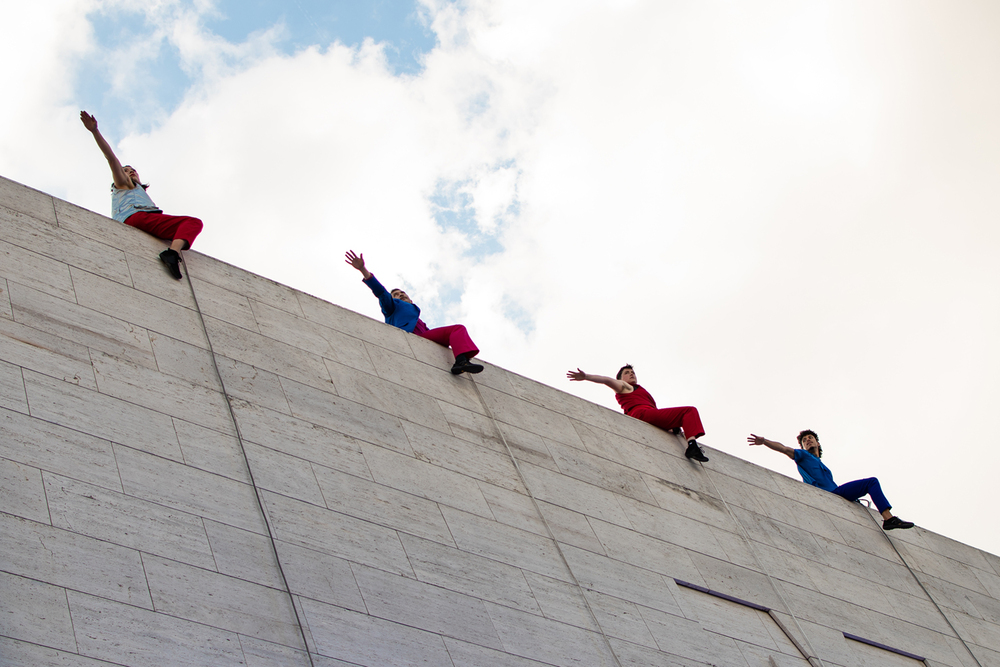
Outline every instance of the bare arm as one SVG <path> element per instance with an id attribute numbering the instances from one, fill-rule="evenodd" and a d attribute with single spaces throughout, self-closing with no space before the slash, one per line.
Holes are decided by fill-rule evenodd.
<path id="1" fill-rule="evenodd" d="M 369 280 L 372 275 L 366 268 L 363 256 L 363 252 L 361 255 L 355 254 L 353 250 L 349 250 L 345 255 L 345 262 L 362 273 L 364 280 Z"/>
<path id="2" fill-rule="evenodd" d="M 82 122 L 87 130 L 91 132 L 100 149 L 106 158 L 111 169 L 115 186 L 121 189 L 132 189 L 137 186 L 132 181 L 125 173 L 119 160 L 108 143 L 99 131 L 96 118 L 85 111 L 81 111 L 80 116 Z"/>
<path id="3" fill-rule="evenodd" d="M 587 381 L 606 385 L 611 388 L 617 393 L 631 393 L 633 387 L 624 381 L 604 376 L 594 375 L 587 374 L 578 368 L 576 371 L 567 371 L 567 378 L 573 381 Z"/>
<path id="4" fill-rule="evenodd" d="M 778 442 L 769 440 L 763 437 L 751 434 L 747 439 L 749 445 L 763 445 L 773 450 L 784 454 L 794 460 L 794 449 L 788 447 Z"/>

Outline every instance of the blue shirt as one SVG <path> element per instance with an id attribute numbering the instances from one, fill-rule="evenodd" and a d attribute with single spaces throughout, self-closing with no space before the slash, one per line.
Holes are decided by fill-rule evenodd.
<path id="1" fill-rule="evenodd" d="M 805 483 L 831 492 L 836 490 L 838 486 L 834 481 L 831 472 L 828 467 L 823 464 L 820 459 L 808 451 L 803 449 L 796 449 L 794 452 L 794 459 L 797 465 L 800 475 Z"/>
<path id="2" fill-rule="evenodd" d="M 143 188 L 139 185 L 131 189 L 118 188 L 112 185 L 112 216 L 115 220 L 123 223 L 132 215 L 140 211 L 162 213 L 161 209 L 156 206 Z"/>
<path id="3" fill-rule="evenodd" d="M 411 333 L 413 332 L 419 319 L 420 308 L 415 305 L 399 299 L 394 299 L 372 273 L 371 278 L 362 281 L 372 290 L 372 292 L 379 300 L 385 322 Z"/>

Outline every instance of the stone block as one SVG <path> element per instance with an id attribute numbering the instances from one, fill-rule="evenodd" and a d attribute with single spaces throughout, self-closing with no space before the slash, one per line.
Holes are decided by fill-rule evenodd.
<path id="1" fill-rule="evenodd" d="M 255 532 L 248 531 L 207 519 L 203 519 L 204 527 L 215 563 L 214 569 L 223 574 L 279 590 L 285 588 L 269 537 Z"/>
<path id="2" fill-rule="evenodd" d="M 682 610 L 675 600 L 663 575 L 656 572 L 570 546 L 564 544 L 563 552 L 579 584 L 589 591 L 592 590 L 646 607 L 657 609 L 667 613 L 683 616 Z"/>
<path id="3" fill-rule="evenodd" d="M 448 432 L 448 424 L 435 399 L 410 388 L 399 385 L 329 360 L 325 361 L 338 395 L 353 402 L 373 408 L 385 413 L 444 432 Z"/>
<path id="4" fill-rule="evenodd" d="M 498 421 L 509 425 L 513 425 L 546 438 L 581 449 L 585 448 L 573 426 L 571 420 L 563 415 L 538 407 L 524 400 L 518 399 L 489 388 L 480 386 L 480 391 L 491 416 Z"/>
<path id="5" fill-rule="evenodd" d="M 474 479 L 463 475 L 378 446 L 362 443 L 362 448 L 369 468 L 375 481 L 388 487 L 450 507 L 491 519 L 493 516 L 479 486 Z"/>
<path id="6" fill-rule="evenodd" d="M 10 299 L 9 290 L 6 279 L 0 277 L 0 318 L 9 320 L 13 320 L 13 313 Z"/>
<path id="7" fill-rule="evenodd" d="M 454 667 L 546 667 L 546 664 L 477 645 L 445 637 L 445 643 Z"/>
<path id="8" fill-rule="evenodd" d="M 658 507 L 638 502 L 628 498 L 619 498 L 619 503 L 627 517 L 627 522 L 616 521 L 612 522 L 625 527 L 630 527 L 642 534 L 703 554 L 720 558 L 728 559 L 725 551 L 710 528 L 696 520 Z"/>
<path id="9" fill-rule="evenodd" d="M 25 391 L 24 382 L 20 366 L 0 361 L 0 407 L 25 414 L 29 414 L 29 408 Z"/>
<path id="10" fill-rule="evenodd" d="M 121 319 L 150 331 L 159 333 L 206 349 L 208 344 L 201 318 L 195 310 L 123 285 L 81 270 L 70 268 L 78 303 L 83 307 Z"/>
<path id="11" fill-rule="evenodd" d="M 401 422 L 409 441 L 414 457 L 421 461 L 478 479 L 491 485 L 514 491 L 523 490 L 523 486 L 512 461 L 505 451 L 499 452 L 491 448 L 487 449 L 474 445 L 448 434 L 409 422 Z"/>
<path id="12" fill-rule="evenodd" d="M 24 325 L 51 335 L 155 369 L 155 363 L 147 330 L 139 326 L 68 301 L 62 300 L 30 288 L 10 283 L 10 296 L 15 320 Z"/>
<path id="13" fill-rule="evenodd" d="M 480 482 L 479 487 L 490 508 L 493 516 L 498 522 L 543 536 L 548 534 L 533 500 L 523 488 L 520 492 L 511 491 Z"/>
<path id="14" fill-rule="evenodd" d="M 618 501 L 620 497 L 613 493 L 569 477 L 555 473 L 543 468 L 522 462 L 520 468 L 534 497 L 560 507 L 616 524 L 626 526 L 630 525 L 625 512 Z M 638 501 L 630 501 L 641 505 Z"/>
<path id="15" fill-rule="evenodd" d="M 395 327 L 310 295 L 299 292 L 297 296 L 303 313 L 306 318 L 323 326 L 403 355 L 412 357 L 413 353 L 408 343 L 412 335 Z M 429 341 L 423 341 L 433 346 Z M 377 313 L 377 303 L 375 309 Z"/>
<path id="16" fill-rule="evenodd" d="M 658 479 L 664 479 L 683 486 L 687 485 L 701 492 L 707 492 L 712 488 L 704 475 L 691 475 L 687 462 L 681 462 L 677 457 L 668 455 L 661 450 L 621 436 L 615 433 L 597 428 L 575 420 L 573 425 L 588 452 L 600 458 L 614 462 Z"/>
<path id="17" fill-rule="evenodd" d="M 510 454 L 519 461 L 525 462 L 554 471 L 559 470 L 546 444 L 545 439 L 538 435 L 517 427 L 498 421 L 496 425 L 505 444 L 504 454 L 509 446 Z"/>
<path id="18" fill-rule="evenodd" d="M 67 265 L 0 239 L 0 276 L 12 283 L 16 283 L 73 303 L 76 298 L 69 269 Z"/>
<path id="19" fill-rule="evenodd" d="M 254 482 L 258 488 L 265 489 L 322 507 L 324 506 L 323 496 L 311 464 L 307 461 L 246 441 L 244 446 L 249 460 Z"/>
<path id="20" fill-rule="evenodd" d="M 595 534 L 590 522 L 585 515 L 542 501 L 538 501 L 539 508 L 541 513 L 557 541 L 601 554 L 605 553 L 605 549 Z"/>
<path id="21" fill-rule="evenodd" d="M 609 460 L 600 458 L 580 449 L 554 442 L 548 441 L 547 447 L 562 474 L 603 489 L 619 495 L 623 495 L 645 503 L 656 504 L 654 497 L 646 486 L 642 476 L 636 471 Z"/>
<path id="22" fill-rule="evenodd" d="M 361 594 L 349 561 L 329 554 L 278 540 L 276 544 L 282 566 L 292 592 L 301 597 L 305 597 L 363 613 L 367 612 L 366 604 Z"/>
<path id="23" fill-rule="evenodd" d="M 476 598 L 418 581 L 361 565 L 353 565 L 352 569 L 370 615 L 447 637 L 452 637 L 496 649 L 503 649 L 483 602 Z"/>
<path id="24" fill-rule="evenodd" d="M 221 393 L 222 388 L 212 355 L 207 349 L 156 333 L 150 333 L 150 340 L 158 370 L 162 373 L 187 383 L 194 384 L 211 391 Z"/>
<path id="25" fill-rule="evenodd" d="M 600 594 L 594 591 L 585 591 L 578 585 L 529 572 L 524 572 L 525 577 L 544 617 L 583 629 L 595 632 L 601 631 L 588 607 L 592 599 Z"/>
<path id="26" fill-rule="evenodd" d="M 215 354 L 306 384 L 326 392 L 334 392 L 335 388 L 321 357 L 262 335 L 216 319 L 206 316 L 205 322 Z"/>
<path id="27" fill-rule="evenodd" d="M 151 604 L 139 552 L 68 531 L 0 513 L 0 570 L 69 589 L 82 591 L 132 605 L 151 608 Z"/>
<path id="28" fill-rule="evenodd" d="M 62 588 L 0 571 L 0 593 L 5 613 L 0 614 L 0 635 L 66 651 L 75 651 L 76 645 L 66 597 L 66 591 Z M 5 665 L 11 664 L 5 654 L 0 653 Z"/>
<path id="29" fill-rule="evenodd" d="M 521 569 L 516 566 L 503 563 L 488 555 L 481 556 L 459 548 L 453 548 L 406 534 L 400 534 L 401 539 L 411 566 L 418 580 L 470 596 L 539 615 L 541 612 Z"/>
<path id="30" fill-rule="evenodd" d="M 100 247 L 113 248 L 122 252 L 154 257 L 165 248 L 166 243 L 142 231 L 126 225 L 106 216 L 58 199 L 54 199 L 55 214 L 59 229 L 90 240 Z M 107 210 L 110 212 L 110 192 L 109 196 L 109 206 Z"/>
<path id="31" fill-rule="evenodd" d="M 121 490 L 121 483 L 112 447 L 109 441 L 91 436 L 44 421 L 9 411 L 0 409 L 0 457 L 33 467 L 80 479 L 86 479 L 105 488 Z"/>
<path id="32" fill-rule="evenodd" d="M 612 413 L 608 409 L 582 399 L 567 392 L 507 370 L 506 378 L 513 390 L 513 395 L 546 409 L 571 417 L 575 421 L 580 421 L 604 431 L 610 431 L 611 423 L 607 416 Z"/>
<path id="33" fill-rule="evenodd" d="M 217 389 L 209 389 L 184 379 L 135 365 L 101 353 L 94 353 L 93 358 L 94 372 L 101 394 L 114 397 L 146 408 L 161 414 L 169 421 L 168 415 L 174 415 L 182 419 L 226 434 L 235 435 L 236 431 L 224 395 Z"/>
<path id="34" fill-rule="evenodd" d="M 357 439 L 406 453 L 412 453 L 409 443 L 397 417 L 290 380 L 282 380 L 282 386 L 293 416 L 311 423 L 319 425 Z"/>
<path id="35" fill-rule="evenodd" d="M 451 433 L 461 440 L 468 442 L 507 456 L 507 450 L 499 431 L 493 420 L 483 414 L 473 411 L 464 409 L 443 401 L 437 402 L 451 429 Z M 538 435 L 533 437 L 541 444 L 541 439 Z M 546 456 L 551 459 L 547 452 Z M 550 460 L 550 465 L 554 465 Z"/>
<path id="36" fill-rule="evenodd" d="M 683 485 L 671 480 L 676 478 L 662 478 L 643 475 L 644 480 L 654 499 L 654 505 L 669 511 L 698 520 L 703 523 L 723 530 L 736 531 L 737 528 L 724 502 L 714 489 L 700 490 Z"/>
<path id="37" fill-rule="evenodd" d="M 375 372 L 383 379 L 402 386 L 415 389 L 437 400 L 449 403 L 464 409 L 480 413 L 484 411 L 471 379 L 467 376 L 455 376 L 450 373 L 451 361 L 443 365 L 432 366 L 375 345 L 366 344 L 367 351 Z"/>
<path id="38" fill-rule="evenodd" d="M 126 257 L 135 290 L 142 295 L 156 298 L 186 308 L 195 314 L 198 310 L 198 305 L 186 278 L 178 281 L 174 279 L 159 257 L 159 253 L 166 245 L 165 241 L 162 246 L 147 254 L 138 254 L 126 253 Z M 186 275 L 186 271 L 182 262 L 181 267 L 182 275 Z"/>
<path id="39" fill-rule="evenodd" d="M 250 483 L 246 462 L 238 439 L 233 435 L 223 433 L 173 417 L 172 421 L 182 454 L 182 460 L 187 465 L 243 483 Z"/>
<path id="40" fill-rule="evenodd" d="M 299 304 L 296 290 L 200 253 L 188 252 L 185 256 L 185 263 L 197 293 L 201 283 L 206 282 L 230 290 L 254 300 L 299 316 L 304 316 Z"/>
<path id="41" fill-rule="evenodd" d="M 255 405 L 284 413 L 290 415 L 290 408 L 286 399 L 281 383 L 277 374 L 216 354 L 217 369 L 222 378 L 227 395 Z"/>
<path id="42" fill-rule="evenodd" d="M 162 613 L 156 613 L 130 605 L 122 604 L 70 590 L 68 594 L 79 653 L 118 664 L 139 667 L 237 667 L 245 664 L 238 637 L 235 633 Z"/>
<path id="43" fill-rule="evenodd" d="M 302 604 L 308 623 L 316 642 L 318 652 L 323 655 L 360 665 L 378 665 L 382 667 L 408 667 L 419 664 L 434 665 L 447 665 L 451 663 L 442 637 L 432 633 L 308 599 L 303 599 Z"/>
<path id="44" fill-rule="evenodd" d="M 295 648 L 303 648 L 302 639 L 287 592 L 155 556 L 143 555 L 143 562 L 153 601 L 157 612 Z"/>
<path id="45" fill-rule="evenodd" d="M 185 512 L 263 534 L 266 530 L 253 490 L 249 485 L 149 454 L 138 450 L 116 445 L 115 452 L 125 493 L 140 498 Z"/>
<path id="46" fill-rule="evenodd" d="M 57 379 L 91 389 L 97 389 L 90 356 L 90 351 L 87 347 L 10 320 L 0 318 L 0 358 L 17 365 Z"/>
<path id="47" fill-rule="evenodd" d="M 706 663 L 689 659 L 679 656 L 662 652 L 657 649 L 639 645 L 611 637 L 609 641 L 622 667 L 661 667 L 666 664 L 672 667 L 704 667 Z M 772 667 L 765 663 L 765 667 Z M 743 667 L 738 664 L 734 667 Z M 824 667 L 832 667 L 828 665 Z"/>
<path id="48" fill-rule="evenodd" d="M 23 518 L 42 523 L 50 523 L 49 513 L 42 481 L 41 471 L 36 468 L 5 459 L 0 457 L 0 506 L 4 512 Z"/>
<path id="49" fill-rule="evenodd" d="M 387 527 L 391 529 L 412 534 L 449 545 L 455 544 L 436 503 L 422 497 L 334 470 L 317 466 L 315 472 L 327 507 L 337 512 Z"/>
<path id="50" fill-rule="evenodd" d="M 0 206 L 0 236 L 9 243 L 32 251 L 60 263 L 76 267 L 126 285 L 131 285 L 132 281 L 124 252 L 116 246 L 108 245 L 105 239 L 97 240 L 78 234 L 63 227 L 40 221 L 28 215 Z"/>
<path id="51" fill-rule="evenodd" d="M 704 627 L 701 623 L 653 609 L 640 609 L 644 620 L 654 638 L 660 651 L 710 665 L 723 665 L 737 667 L 747 667 L 746 662 L 736 643 L 732 638 L 712 632 Z"/>
<path id="52" fill-rule="evenodd" d="M 32 643 L 24 642 L 0 636 L 0 656 L 3 656 L 5 664 L 11 667 L 114 667 L 113 663 L 90 658 L 76 654 L 74 647 L 73 652 L 63 651 Z"/>
<path id="53" fill-rule="evenodd" d="M 316 464 L 367 479 L 372 478 L 358 440 L 333 430 L 299 419 L 238 400 L 233 400 L 233 408 L 240 428 L 240 432 L 245 441 L 255 443 Z"/>
<path id="54" fill-rule="evenodd" d="M 167 414 L 149 409 L 124 400 L 34 373 L 25 370 L 25 383 L 32 416 L 47 421 L 72 425 L 75 430 L 175 460 L 181 460 L 181 453 L 171 419 Z"/>
<path id="55" fill-rule="evenodd" d="M 367 564 L 390 572 L 409 576 L 413 575 L 396 531 L 367 521 L 272 493 L 263 492 L 270 521 L 277 539 L 354 562 Z"/>
<path id="56" fill-rule="evenodd" d="M 591 520 L 590 524 L 603 546 L 603 550 L 609 557 L 638 567 L 692 583 L 699 584 L 702 576 L 692 560 L 699 556 L 680 547 L 617 525 L 597 520 Z"/>
<path id="57" fill-rule="evenodd" d="M 486 602 L 494 626 L 506 650 L 510 653 L 561 667 L 603 666 L 612 667 L 616 662 L 608 645 L 600 634 L 556 621 L 538 617 L 518 610 Z"/>
<path id="58" fill-rule="evenodd" d="M 26 214 L 39 220 L 52 225 L 56 225 L 55 212 L 52 196 L 46 194 L 23 185 L 15 181 L 0 177 L 0 201 L 4 202 L 4 206 Z"/>
<path id="59" fill-rule="evenodd" d="M 779 611 L 784 611 L 785 607 L 771 582 L 766 575 L 751 569 L 734 565 L 725 560 L 706 556 L 697 557 L 692 553 L 692 559 L 701 574 L 702 585 L 713 590 Z"/>
<path id="60" fill-rule="evenodd" d="M 256 333 L 260 333 L 249 299 L 242 294 L 233 291 L 225 287 L 202 281 L 197 281 L 193 283 L 193 291 L 199 308 L 204 315 Z"/>
<path id="61" fill-rule="evenodd" d="M 374 374 L 374 369 L 367 350 L 362 340 L 342 333 L 286 311 L 255 301 L 250 301 L 254 317 L 261 334 L 310 353 L 370 374 Z"/>
<path id="62" fill-rule="evenodd" d="M 44 475 L 46 495 L 53 526 L 146 553 L 155 554 L 208 569 L 216 569 L 202 518 L 174 510 L 120 493 L 48 473 Z"/>
<path id="63" fill-rule="evenodd" d="M 645 623 L 640 606 L 628 601 L 612 596 L 606 595 L 596 591 L 587 591 L 587 597 L 595 616 L 606 635 L 654 649 L 656 645 L 653 637 Z"/>

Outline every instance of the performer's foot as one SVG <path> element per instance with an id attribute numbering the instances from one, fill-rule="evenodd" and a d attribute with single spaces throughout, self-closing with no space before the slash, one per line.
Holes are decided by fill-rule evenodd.
<path id="1" fill-rule="evenodd" d="M 166 266 L 169 272 L 174 279 L 179 280 L 183 277 L 180 270 L 179 265 L 181 258 L 178 252 L 169 248 L 168 249 L 160 253 L 159 257 Z"/>
<path id="2" fill-rule="evenodd" d="M 457 356 L 454 364 L 451 370 L 451 374 L 458 375 L 467 372 L 467 373 L 476 374 L 483 371 L 484 367 L 481 365 L 473 363 L 464 354 Z"/>
<path id="3" fill-rule="evenodd" d="M 688 446 L 685 455 L 688 459 L 690 459 L 702 462 L 707 462 L 709 459 L 703 452 L 695 439 L 688 440 Z"/>
<path id="4" fill-rule="evenodd" d="M 883 529 L 886 531 L 894 529 L 908 529 L 913 527 L 914 523 L 902 520 L 898 517 L 894 516 L 883 521 Z"/>

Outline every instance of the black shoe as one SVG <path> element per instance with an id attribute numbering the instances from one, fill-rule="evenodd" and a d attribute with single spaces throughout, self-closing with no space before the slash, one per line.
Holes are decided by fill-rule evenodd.
<path id="1" fill-rule="evenodd" d="M 914 522 L 903 521 L 898 517 L 894 516 L 889 519 L 883 521 L 883 530 L 887 531 L 895 529 L 908 529 L 914 526 Z"/>
<path id="2" fill-rule="evenodd" d="M 179 266 L 181 259 L 179 253 L 172 249 L 168 248 L 168 249 L 160 253 L 159 257 L 166 266 L 172 277 L 177 280 L 181 280 L 183 276 L 182 275 Z"/>
<path id="3" fill-rule="evenodd" d="M 484 367 L 481 365 L 473 363 L 466 358 L 464 354 L 458 356 L 450 372 L 454 375 L 465 373 L 477 374 L 483 371 Z"/>
<path id="4" fill-rule="evenodd" d="M 690 459 L 702 462 L 707 462 L 709 459 L 703 452 L 695 440 L 693 439 L 688 442 L 688 446 L 685 455 L 688 459 Z"/>

